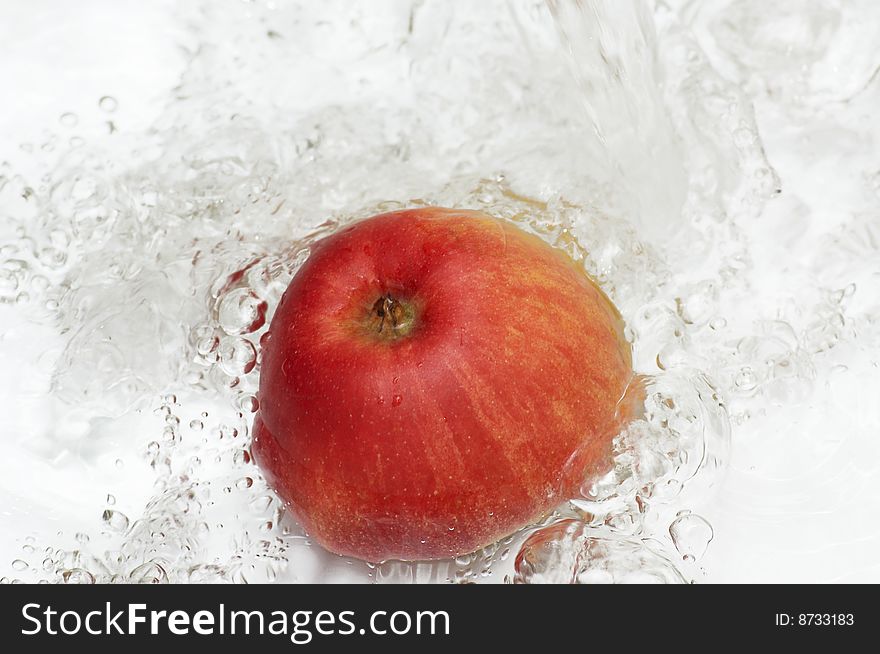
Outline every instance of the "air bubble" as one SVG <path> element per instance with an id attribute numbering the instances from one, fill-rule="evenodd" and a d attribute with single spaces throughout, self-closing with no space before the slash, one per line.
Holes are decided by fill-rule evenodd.
<path id="1" fill-rule="evenodd" d="M 196 347 L 199 354 L 205 356 L 210 353 L 215 352 L 219 345 L 220 341 L 216 336 L 210 336 L 199 340 Z M 214 356 L 215 360 L 218 357 Z"/>
<path id="2" fill-rule="evenodd" d="M 744 367 L 739 372 L 736 377 L 734 382 L 737 388 L 744 392 L 754 391 L 758 384 L 758 380 L 756 375 L 752 369 L 748 367 Z"/>
<path id="3" fill-rule="evenodd" d="M 135 584 L 163 584 L 168 583 L 168 577 L 164 568 L 156 562 L 151 561 L 143 564 L 135 568 L 128 576 L 129 582 Z"/>
<path id="4" fill-rule="evenodd" d="M 118 105 L 117 101 L 114 97 L 110 96 L 104 96 L 100 98 L 98 103 L 101 110 L 107 113 L 111 113 L 115 111 Z"/>
<path id="5" fill-rule="evenodd" d="M 35 275 L 31 280 L 31 285 L 33 289 L 39 293 L 43 293 L 49 288 L 50 284 L 49 280 L 45 277 L 41 275 Z"/>
<path id="6" fill-rule="evenodd" d="M 241 397 L 239 401 L 239 406 L 242 411 L 248 413 L 255 413 L 259 408 L 259 403 L 256 397 L 253 395 L 248 394 Z"/>
<path id="7" fill-rule="evenodd" d="M 77 115 L 71 112 L 67 112 L 62 114 L 59 118 L 59 122 L 64 126 L 70 128 L 75 127 L 78 123 L 78 119 Z"/>
<path id="8" fill-rule="evenodd" d="M 245 490 L 251 488 L 253 485 L 253 479 L 250 477 L 245 477 L 238 480 L 235 484 L 236 488 L 240 490 Z"/>
<path id="9" fill-rule="evenodd" d="M 96 582 L 95 577 L 89 571 L 78 568 L 66 570 L 62 573 L 62 579 L 65 584 L 95 584 Z"/>
<path id="10" fill-rule="evenodd" d="M 256 366 L 256 351 L 252 342 L 244 338 L 229 336 L 225 336 L 219 344 L 220 366 L 227 375 L 235 377 L 249 373 Z"/>
<path id="11" fill-rule="evenodd" d="M 106 509 L 102 515 L 102 521 L 110 530 L 117 532 L 124 532 L 128 529 L 129 523 L 128 517 L 124 514 L 116 510 Z"/>
<path id="12" fill-rule="evenodd" d="M 235 289 L 226 294 L 221 301 L 218 313 L 218 320 L 222 329 L 229 335 L 234 335 L 250 333 L 258 330 L 264 325 L 268 306 L 266 301 L 261 299 L 249 289 Z"/>
<path id="13" fill-rule="evenodd" d="M 684 556 L 689 556 L 696 560 L 701 559 L 714 537 L 714 531 L 708 521 L 696 514 L 684 514 L 674 520 L 669 529 L 670 535 L 677 550 Z"/>

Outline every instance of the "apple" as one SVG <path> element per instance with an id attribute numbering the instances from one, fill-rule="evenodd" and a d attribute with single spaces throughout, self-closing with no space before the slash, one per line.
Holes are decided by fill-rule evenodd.
<path id="1" fill-rule="evenodd" d="M 353 224 L 317 242 L 282 297 L 263 343 L 258 415 L 255 420 L 252 451 L 271 484 L 309 534 L 330 551 L 370 561 L 447 558 L 475 551 L 542 517 L 577 492 L 587 473 L 607 462 L 611 442 L 619 428 L 615 409 L 632 375 L 630 350 L 617 309 L 583 270 L 564 253 L 511 224 L 476 211 L 424 208 L 382 214 Z"/>

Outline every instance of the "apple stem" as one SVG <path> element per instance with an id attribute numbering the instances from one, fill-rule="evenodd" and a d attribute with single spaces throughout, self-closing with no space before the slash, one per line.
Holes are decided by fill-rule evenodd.
<path id="1" fill-rule="evenodd" d="M 411 331 L 414 317 L 412 307 L 407 303 L 402 302 L 389 294 L 387 294 L 378 298 L 371 309 L 372 319 L 377 334 L 385 338 L 393 339 L 405 336 Z"/>

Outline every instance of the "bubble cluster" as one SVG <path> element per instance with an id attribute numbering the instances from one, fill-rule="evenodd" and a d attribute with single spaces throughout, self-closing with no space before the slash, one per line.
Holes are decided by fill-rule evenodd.
<path id="1" fill-rule="evenodd" d="M 550 527 L 537 531 L 526 540 L 516 558 L 514 583 L 545 584 L 678 583 L 687 583 L 675 565 L 647 541 L 628 538 L 613 538 L 592 536 L 590 528 L 586 524 L 573 520 L 563 520 Z"/>

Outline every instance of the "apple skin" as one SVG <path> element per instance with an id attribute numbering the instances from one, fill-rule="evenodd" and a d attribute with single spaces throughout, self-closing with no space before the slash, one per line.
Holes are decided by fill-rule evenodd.
<path id="1" fill-rule="evenodd" d="M 542 517 L 577 492 L 587 473 L 607 463 L 611 442 L 620 427 L 615 409 L 632 375 L 630 350 L 618 312 L 596 284 L 563 252 L 510 224 L 476 211 L 422 208 L 383 214 L 355 223 L 319 241 L 283 295 L 263 343 L 259 400 L 252 450 L 271 484 L 309 534 L 330 551 L 370 561 L 447 558 L 475 551 Z M 379 301 L 388 296 L 400 302 L 411 319 L 399 334 Z"/>

